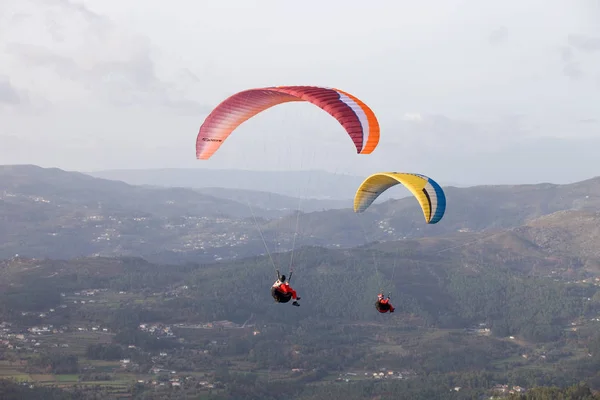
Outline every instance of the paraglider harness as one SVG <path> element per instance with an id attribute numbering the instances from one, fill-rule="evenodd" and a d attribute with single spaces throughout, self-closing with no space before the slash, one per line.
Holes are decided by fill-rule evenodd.
<path id="1" fill-rule="evenodd" d="M 379 299 L 378 299 L 375 304 L 376 309 L 381 313 L 385 313 L 391 310 L 391 305 L 388 303 L 390 302 L 382 303 L 379 301 L 383 299 L 383 298 Z M 387 297 L 388 302 L 389 301 L 391 293 L 389 293 Z"/>
<path id="2" fill-rule="evenodd" d="M 284 293 L 280 291 L 278 287 L 272 287 L 271 290 L 271 295 L 275 300 L 276 302 L 281 303 L 285 303 L 289 302 L 292 298 L 292 294 L 290 293 Z M 288 284 L 290 282 L 292 277 L 293 271 L 291 271 L 287 280 Z M 281 281 L 281 276 L 278 270 L 276 270 L 278 280 Z"/>

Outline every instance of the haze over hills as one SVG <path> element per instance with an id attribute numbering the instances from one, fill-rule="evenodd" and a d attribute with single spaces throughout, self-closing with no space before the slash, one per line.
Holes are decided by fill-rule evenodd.
<path id="1" fill-rule="evenodd" d="M 247 233 L 254 230 L 253 223 L 245 218 L 262 218 L 283 215 L 283 211 L 272 210 L 268 211 L 257 207 L 250 208 L 240 203 L 199 193 L 191 189 L 179 188 L 157 188 L 134 186 L 121 182 L 95 178 L 84 174 L 30 166 L 2 166 L 0 170 L 0 213 L 3 222 L 0 226 L 0 257 L 7 257 L 21 253 L 33 256 L 65 258 L 96 254 L 123 254 L 148 255 L 189 250 L 202 253 L 205 246 L 229 246 L 228 240 L 234 240 L 243 245 Z"/>
<path id="2" fill-rule="evenodd" d="M 68 172 L 55 168 L 42 168 L 32 165 L 16 165 L 14 166 L 0 166 L 0 186 L 5 193 L 17 194 L 38 203 L 49 204 L 53 201 L 64 202 L 73 206 L 108 208 L 136 211 L 142 213 L 155 213 L 168 216 L 180 216 L 192 213 L 204 216 L 224 215 L 238 217 L 251 216 L 249 208 L 237 202 L 202 194 L 188 188 L 158 188 L 129 185 L 123 182 L 96 178 L 79 172 Z M 276 211 L 268 211 L 255 207 L 254 212 L 257 216 L 278 215 Z M 47 201 L 35 197 L 45 197 Z"/>
<path id="3" fill-rule="evenodd" d="M 206 261 L 265 253 L 261 233 L 271 252 L 283 251 L 304 246 L 351 247 L 374 241 L 385 241 L 517 227 L 536 217 L 563 210 L 594 210 L 600 208 L 600 177 L 568 185 L 551 184 L 504 186 L 482 186 L 467 188 L 445 188 L 448 206 L 444 219 L 436 225 L 425 225 L 422 212 L 413 197 L 373 204 L 365 213 L 356 214 L 349 208 L 296 214 L 291 210 L 268 210 L 231 200 L 203 194 L 190 189 L 136 186 L 92 177 L 84 174 L 29 166 L 5 166 L 0 169 L 0 185 L 2 192 L 0 211 L 2 216 L 0 256 L 9 257 L 18 254 L 39 257 L 66 258 L 96 254 L 141 256 L 165 262 Z M 235 198 L 240 194 L 231 190 L 228 198 Z"/>
<path id="4" fill-rule="evenodd" d="M 324 199 L 350 201 L 361 183 L 368 175 L 359 176 L 321 171 L 265 171 L 225 170 L 198 168 L 196 169 L 154 169 L 132 170 L 111 170 L 87 172 L 89 175 L 112 180 L 120 180 L 135 185 L 150 185 L 171 187 L 210 188 L 215 196 L 220 196 L 221 189 L 230 189 L 266 192 L 297 198 L 310 199 Z M 396 190 L 383 194 L 377 201 L 383 201 L 390 198 L 403 198 L 409 195 L 408 191 Z M 445 186 L 449 183 L 438 181 L 440 185 Z M 455 186 L 465 186 L 460 184 L 451 184 Z M 331 201 L 330 205 L 337 204 Z M 231 193 L 229 190 L 223 193 Z"/>
<path id="5" fill-rule="evenodd" d="M 219 188 L 268 192 L 296 198 L 300 196 L 308 198 L 342 200 L 352 199 L 356 190 L 364 178 L 342 174 L 338 174 L 322 171 L 254 171 L 232 170 L 217 170 L 201 168 L 195 169 L 166 169 L 144 170 L 113 170 L 89 172 L 90 175 L 107 179 L 120 180 L 136 185 L 151 185 L 172 187 L 209 188 Z"/>
<path id="6" fill-rule="evenodd" d="M 351 199 L 340 200 L 328 199 L 318 199 L 302 197 L 297 198 L 274 193 L 254 190 L 223 188 L 218 187 L 210 188 L 205 188 L 193 189 L 198 192 L 216 197 L 237 201 L 245 205 L 262 208 L 269 210 L 300 210 L 305 212 L 320 211 L 324 210 L 348 208 L 352 203 Z"/>
<path id="7" fill-rule="evenodd" d="M 447 200 L 447 209 L 442 221 L 434 225 L 425 224 L 420 207 L 413 198 L 390 200 L 380 204 L 373 204 L 365 213 L 348 215 L 345 210 L 332 210 L 301 215 L 299 224 L 303 237 L 311 236 L 317 244 L 324 245 L 330 241 L 344 246 L 353 246 L 365 241 L 398 239 L 402 238 L 436 236 L 461 231 L 477 231 L 515 227 L 525 223 L 529 219 L 563 210 L 597 210 L 600 206 L 600 178 L 593 178 L 588 180 L 571 184 L 560 185 L 552 184 L 480 186 L 465 188 L 444 187 Z M 295 217 L 284 217 L 269 222 L 266 233 L 288 231 Z"/>

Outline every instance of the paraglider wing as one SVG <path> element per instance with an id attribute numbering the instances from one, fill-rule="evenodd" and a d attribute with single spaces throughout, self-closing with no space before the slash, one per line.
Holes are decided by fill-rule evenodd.
<path id="1" fill-rule="evenodd" d="M 323 109 L 335 118 L 343 126 L 355 145 L 358 154 L 370 154 L 378 144 L 380 131 L 378 121 L 372 110 L 360 100 L 352 95 L 338 89 L 309 86 L 280 86 L 246 90 L 233 95 L 225 100 L 212 111 L 201 126 L 196 140 L 196 159 L 208 159 L 213 155 L 227 138 L 239 125 L 261 112 L 276 105 L 296 101 L 307 101 Z"/>
<path id="2" fill-rule="evenodd" d="M 354 211 L 358 213 L 364 212 L 373 202 L 375 199 L 389 188 L 398 184 L 403 184 L 417 199 L 423 211 L 425 219 L 428 224 L 434 224 L 440 221 L 444 214 L 446 206 L 446 200 L 445 195 L 441 187 L 432 179 L 423 175 L 407 173 L 387 172 L 370 175 L 360 186 L 356 193 L 354 200 Z"/>

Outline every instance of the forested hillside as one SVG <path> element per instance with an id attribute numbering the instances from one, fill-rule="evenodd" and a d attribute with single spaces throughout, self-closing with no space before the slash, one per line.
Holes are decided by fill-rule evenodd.
<path id="1" fill-rule="evenodd" d="M 264 194 L 250 193 L 246 196 L 229 190 L 223 199 L 182 188 L 154 188 L 128 185 L 122 182 L 103 180 L 82 174 L 29 166 L 5 166 L 0 169 L 0 257 L 11 257 L 17 254 L 30 257 L 68 258 L 94 255 L 113 256 L 140 256 L 156 262 L 211 262 L 216 260 L 241 258 L 266 253 L 261 234 L 269 250 L 275 252 L 315 245 L 332 248 L 351 247 L 378 240 L 383 241 L 447 235 L 459 232 L 476 232 L 517 227 L 536 217 L 563 210 L 596 210 L 600 204 L 600 178 L 568 185 L 554 185 L 550 184 L 461 188 L 445 187 L 448 205 L 445 217 L 436 225 L 427 225 L 415 199 L 410 197 L 372 205 L 365 213 L 355 214 L 351 208 L 326 210 L 297 214 L 295 207 L 277 210 L 256 206 Z"/>

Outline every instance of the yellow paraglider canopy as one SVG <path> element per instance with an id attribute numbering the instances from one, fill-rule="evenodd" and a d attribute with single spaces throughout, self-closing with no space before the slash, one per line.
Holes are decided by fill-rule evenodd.
<path id="1" fill-rule="evenodd" d="M 388 172 L 381 172 L 372 175 L 365 179 L 357 190 L 354 200 L 354 211 L 358 213 L 364 212 L 373 202 L 377 197 L 391 187 L 400 184 L 404 185 L 413 195 L 419 203 L 424 214 L 425 219 L 428 224 L 434 224 L 440 221 L 444 214 L 446 206 L 446 200 L 445 195 L 441 187 L 432 179 L 423 175 L 410 173 Z"/>

